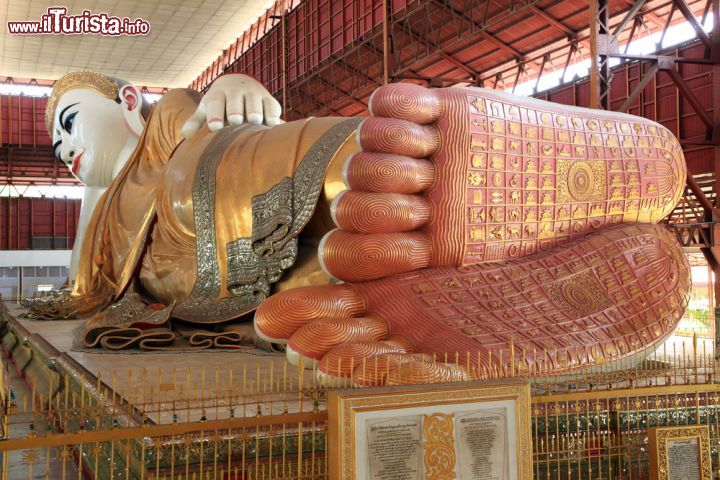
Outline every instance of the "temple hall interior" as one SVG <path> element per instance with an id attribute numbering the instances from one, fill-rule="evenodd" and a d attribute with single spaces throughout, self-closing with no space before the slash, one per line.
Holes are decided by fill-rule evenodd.
<path id="1" fill-rule="evenodd" d="M 611 480 L 720 480 L 720 0 L 68 0 L 8 0 L 0 3 L 0 319 L 0 480 L 47 479 Z"/>

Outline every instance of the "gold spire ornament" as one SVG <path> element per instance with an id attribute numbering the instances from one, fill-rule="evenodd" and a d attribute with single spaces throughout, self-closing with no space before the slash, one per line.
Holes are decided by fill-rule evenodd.
<path id="1" fill-rule="evenodd" d="M 105 97 L 112 100 L 116 99 L 118 95 L 119 89 L 118 83 L 109 79 L 104 75 L 95 72 L 87 71 L 75 71 L 67 74 L 56 81 L 54 85 L 46 107 L 45 118 L 46 128 L 52 138 L 52 128 L 54 117 L 54 113 L 60 98 L 68 91 L 78 88 L 85 88 L 93 90 Z"/>

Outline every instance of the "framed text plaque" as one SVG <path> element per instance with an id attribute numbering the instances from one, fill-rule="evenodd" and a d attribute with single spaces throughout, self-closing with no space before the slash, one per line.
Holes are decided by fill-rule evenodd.
<path id="1" fill-rule="evenodd" d="M 532 476 L 530 401 L 529 385 L 525 381 L 474 382 L 330 391 L 328 399 L 330 480 L 435 480 L 452 478 L 458 480 L 530 480 Z"/>
<path id="2" fill-rule="evenodd" d="M 657 427 L 648 429 L 651 480 L 712 480 L 709 430 L 707 425 L 689 425 L 685 426 Z"/>

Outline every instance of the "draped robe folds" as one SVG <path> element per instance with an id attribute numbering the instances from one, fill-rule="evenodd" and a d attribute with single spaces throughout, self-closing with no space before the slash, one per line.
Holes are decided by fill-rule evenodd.
<path id="1" fill-rule="evenodd" d="M 169 349 L 179 336 L 195 347 L 236 347 L 250 336 L 252 327 L 232 322 L 253 311 L 269 295 L 276 291 L 303 285 L 327 283 L 329 279 L 321 272 L 316 252 L 317 240 L 332 227 L 329 211 L 330 202 L 344 187 L 341 176 L 342 162 L 358 149 L 353 137 L 359 120 L 335 118 L 308 119 L 272 127 L 246 125 L 227 127 L 213 134 L 204 128 L 189 141 L 182 140 L 180 128 L 197 107 L 201 95 L 191 90 L 178 89 L 165 94 L 154 108 L 135 151 L 97 205 L 84 237 L 79 266 L 71 298 L 62 309 L 91 316 L 82 339 L 86 347 Z"/>

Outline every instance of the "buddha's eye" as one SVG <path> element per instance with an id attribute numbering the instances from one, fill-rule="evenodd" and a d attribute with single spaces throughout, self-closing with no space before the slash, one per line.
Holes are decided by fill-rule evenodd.
<path id="1" fill-rule="evenodd" d="M 59 162 L 64 163 L 60 155 L 60 151 L 59 148 L 62 142 L 60 139 L 53 144 L 53 149 L 54 155 L 57 159 Z"/>
<path id="2" fill-rule="evenodd" d="M 67 133 L 71 133 L 74 123 L 74 118 L 76 117 L 77 113 L 78 112 L 76 112 L 69 114 L 65 119 L 63 125 L 64 130 L 65 129 Z"/>

